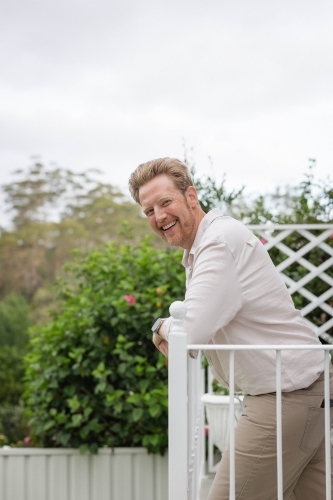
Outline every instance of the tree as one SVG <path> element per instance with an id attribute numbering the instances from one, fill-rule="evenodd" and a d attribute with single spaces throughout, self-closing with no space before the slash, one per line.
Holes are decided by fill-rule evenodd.
<path id="1" fill-rule="evenodd" d="M 17 170 L 13 174 L 21 177 L 13 182 L 3 185 L 2 188 L 6 196 L 5 201 L 9 207 L 7 210 L 13 214 L 12 221 L 15 227 L 19 228 L 31 222 L 45 222 L 60 217 L 62 211 L 66 211 L 68 205 L 72 205 L 75 199 L 77 205 L 83 200 L 87 191 L 87 185 L 94 183 L 88 172 L 82 173 L 75 173 L 70 170 L 58 167 L 46 168 L 44 164 L 39 161 L 35 161 L 26 171 L 22 170 Z"/>
<path id="2" fill-rule="evenodd" d="M 333 222 L 333 183 L 331 179 L 323 180 L 316 180 L 314 175 L 315 165 L 315 160 L 310 160 L 309 170 L 304 174 L 304 178 L 299 185 L 291 186 L 286 186 L 285 188 L 277 187 L 275 192 L 260 196 L 254 199 L 252 203 L 248 203 L 246 208 L 238 215 L 243 221 L 249 224 L 257 224 L 264 223 L 268 221 L 280 224 L 325 223 Z"/>
<path id="3" fill-rule="evenodd" d="M 111 185 L 97 181 L 91 171 L 75 174 L 69 170 L 56 167 L 48 167 L 36 161 L 27 171 L 17 171 L 18 180 L 3 186 L 9 211 L 13 216 L 14 229 L 3 231 L 0 240 L 0 297 L 4 297 L 13 292 L 21 293 L 30 303 L 39 289 L 51 287 L 57 274 L 61 272 L 63 264 L 72 259 L 72 250 L 78 247 L 83 255 L 93 248 L 103 245 L 108 241 L 115 240 L 126 242 L 130 236 L 135 243 L 147 232 L 147 227 L 138 206 L 126 199 L 124 195 Z M 52 294 L 48 294 L 52 302 Z"/>

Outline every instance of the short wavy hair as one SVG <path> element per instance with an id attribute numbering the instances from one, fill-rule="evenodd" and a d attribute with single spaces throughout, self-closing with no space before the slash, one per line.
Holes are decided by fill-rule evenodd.
<path id="1" fill-rule="evenodd" d="M 188 168 L 186 164 L 177 159 L 168 157 L 164 158 L 158 158 L 139 165 L 129 177 L 129 189 L 132 196 L 135 201 L 140 204 L 139 193 L 139 189 L 150 180 L 159 175 L 165 174 L 171 178 L 176 188 L 184 195 L 189 186 L 193 186 L 193 182 Z"/>

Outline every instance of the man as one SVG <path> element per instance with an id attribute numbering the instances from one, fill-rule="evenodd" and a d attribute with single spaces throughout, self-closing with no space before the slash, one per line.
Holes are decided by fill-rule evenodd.
<path id="1" fill-rule="evenodd" d="M 186 298 L 187 312 L 184 325 L 190 344 L 282 344 L 319 345 L 319 340 L 294 307 L 291 297 L 262 244 L 244 225 L 229 217 L 225 217 L 217 208 L 206 214 L 200 208 L 197 194 L 186 165 L 176 159 L 162 158 L 140 165 L 131 175 L 129 185 L 132 196 L 142 207 L 152 229 L 170 244 L 184 248 L 183 264 L 186 270 Z M 325 498 L 324 396 L 324 357 L 322 351 L 296 350 L 282 352 L 283 487 L 285 499 L 317 500 Z M 276 461 L 275 351 L 247 351 L 235 352 L 235 389 L 245 393 L 243 413 L 235 430 L 236 478 L 236 498 L 240 500 L 272 500 L 277 499 Z M 225 452 L 207 500 L 229 500 L 229 455 Z M 229 360 L 227 352 L 219 350 L 205 353 L 214 375 L 224 386 L 228 387 Z M 172 318 L 158 320 L 152 339 L 157 348 L 167 356 L 168 339 Z"/>

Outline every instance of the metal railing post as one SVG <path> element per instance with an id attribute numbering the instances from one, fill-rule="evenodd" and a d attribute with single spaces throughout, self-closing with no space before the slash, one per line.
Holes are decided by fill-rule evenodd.
<path id="1" fill-rule="evenodd" d="M 278 500 L 283 500 L 283 473 L 282 450 L 282 405 L 281 382 L 281 350 L 276 350 L 276 415 L 277 443 L 277 486 Z"/>
<path id="2" fill-rule="evenodd" d="M 330 375 L 329 371 L 330 363 L 330 352 L 325 350 L 325 357 L 324 384 L 324 388 L 325 410 L 325 450 L 326 472 L 326 500 L 331 500 L 331 452 L 330 429 Z"/>
<path id="3" fill-rule="evenodd" d="M 173 325 L 169 337 L 169 368 L 168 372 L 169 406 L 169 500 L 186 500 L 188 495 L 188 434 L 187 411 L 187 346 L 186 333 L 182 325 L 186 312 L 186 306 L 183 302 L 177 301 L 170 305 L 170 313 L 173 319 Z"/>
<path id="4" fill-rule="evenodd" d="M 234 368 L 235 364 L 234 361 L 235 351 L 230 349 L 229 358 L 229 387 L 230 405 L 229 409 L 230 429 L 230 479 L 229 496 L 230 500 L 235 500 L 235 423 L 234 390 Z"/>

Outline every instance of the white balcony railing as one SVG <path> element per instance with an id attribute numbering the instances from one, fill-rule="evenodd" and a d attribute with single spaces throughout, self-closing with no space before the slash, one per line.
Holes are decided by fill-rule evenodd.
<path id="1" fill-rule="evenodd" d="M 173 319 L 173 327 L 169 337 L 169 500 L 199 500 L 200 481 L 204 474 L 204 460 L 205 456 L 204 441 L 204 427 L 203 410 L 201 404 L 201 397 L 204 389 L 200 356 L 195 360 L 188 357 L 188 350 L 230 350 L 229 367 L 230 425 L 230 500 L 235 500 L 235 445 L 234 422 L 234 359 L 235 351 L 242 350 L 263 350 L 271 349 L 276 351 L 276 387 L 277 401 L 276 408 L 277 430 L 277 500 L 283 500 L 282 428 L 281 403 L 281 351 L 286 350 L 315 350 L 319 349 L 325 351 L 325 440 L 326 478 L 326 500 L 331 500 L 331 454 L 330 431 L 330 394 L 329 377 L 330 353 L 331 345 L 312 346 L 308 345 L 193 345 L 187 344 L 186 333 L 182 325 L 182 321 L 186 313 L 186 305 L 182 302 L 174 302 L 169 309 Z"/>

